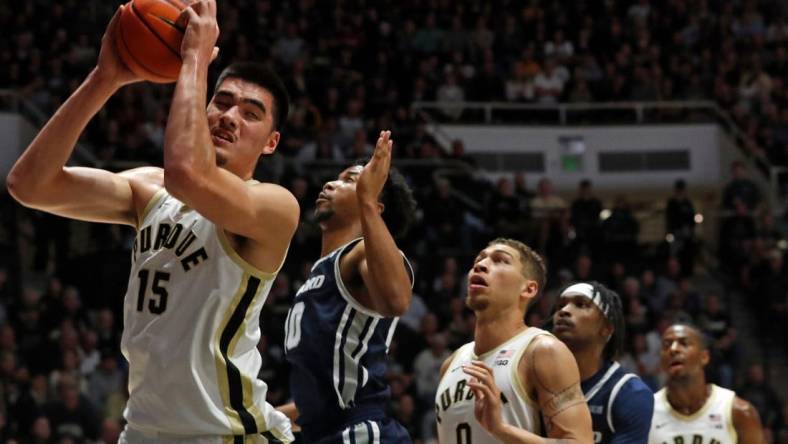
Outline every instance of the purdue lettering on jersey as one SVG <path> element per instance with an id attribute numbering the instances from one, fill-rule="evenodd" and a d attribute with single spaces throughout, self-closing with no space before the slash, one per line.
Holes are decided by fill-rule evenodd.
<path id="1" fill-rule="evenodd" d="M 129 362 L 129 400 L 123 415 L 132 428 L 143 432 L 190 436 L 201 435 L 243 436 L 269 431 L 280 440 L 285 440 L 283 420 L 265 400 L 267 385 L 257 377 L 262 361 L 256 346 L 260 338 L 259 315 L 276 274 L 260 272 L 243 260 L 231 247 L 223 230 L 161 189 L 149 203 L 142 217 L 132 252 L 132 267 L 124 303 L 124 328 L 120 349 Z"/>
<path id="2" fill-rule="evenodd" d="M 667 399 L 667 392 L 664 388 L 655 394 L 654 415 L 649 440 L 649 444 L 737 444 L 737 437 L 732 418 L 732 408 L 735 395 L 733 391 L 711 384 L 711 393 L 703 407 L 691 415 L 684 415 L 674 410 Z"/>
<path id="3" fill-rule="evenodd" d="M 173 250 L 176 257 L 180 259 L 180 262 L 184 271 L 188 271 L 201 262 L 208 259 L 208 254 L 203 246 L 192 250 L 188 255 L 183 256 L 197 238 L 195 234 L 190 230 L 184 230 L 184 226 L 180 223 L 173 224 L 162 222 L 154 229 L 153 225 L 148 225 L 139 230 L 138 235 L 135 239 L 132 249 L 132 261 L 136 262 L 139 254 L 143 254 L 151 251 L 155 252 L 163 248 Z M 152 239 L 152 232 L 155 232 L 155 239 Z"/>
<path id="4" fill-rule="evenodd" d="M 480 360 L 492 368 L 495 381 L 501 392 L 502 412 L 505 422 L 535 433 L 540 432 L 539 407 L 526 393 L 525 386 L 518 373 L 518 365 L 524 352 L 532 340 L 537 336 L 550 333 L 534 327 L 530 327 L 498 347 L 480 356 L 473 354 L 475 343 L 466 344 L 456 351 L 448 367 L 439 384 L 435 400 L 435 408 L 438 425 L 439 442 L 451 444 L 479 443 L 484 444 L 498 442 L 475 420 L 474 409 L 474 396 L 467 384 L 468 376 L 461 367 L 472 360 Z"/>

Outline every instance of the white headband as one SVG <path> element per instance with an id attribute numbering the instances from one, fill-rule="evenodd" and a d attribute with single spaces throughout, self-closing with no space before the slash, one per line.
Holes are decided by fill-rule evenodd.
<path id="1" fill-rule="evenodd" d="M 576 283 L 566 288 L 560 295 L 560 298 L 580 296 L 585 297 L 592 301 L 600 310 L 606 318 L 608 318 L 609 312 L 609 306 L 606 302 L 602 300 L 602 295 L 593 285 L 586 283 Z"/>

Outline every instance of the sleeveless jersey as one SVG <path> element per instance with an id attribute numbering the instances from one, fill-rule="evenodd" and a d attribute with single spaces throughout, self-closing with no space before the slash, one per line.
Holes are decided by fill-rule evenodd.
<path id="1" fill-rule="evenodd" d="M 617 443 L 644 443 L 648 438 L 653 411 L 654 399 L 653 393 L 637 375 L 625 372 L 618 362 L 609 362 L 594 375 L 581 383 L 581 387 L 591 413 L 595 443 L 612 443 L 615 434 Z"/>
<path id="2" fill-rule="evenodd" d="M 649 444 L 734 444 L 738 441 L 737 434 L 733 425 L 732 410 L 735 395 L 733 391 L 711 384 L 711 393 L 706 402 L 696 413 L 688 416 L 675 411 L 667 400 L 667 389 L 664 388 L 655 394 L 655 406 L 651 432 L 649 438 Z"/>
<path id="3" fill-rule="evenodd" d="M 292 441 L 289 421 L 265 402 L 267 385 L 257 377 L 262 361 L 256 346 L 260 337 L 259 315 L 276 274 L 262 273 L 242 259 L 231 247 L 222 229 L 161 189 L 144 210 L 132 252 L 132 268 L 124 303 L 124 326 L 121 344 L 122 352 L 129 362 L 129 398 L 124 415 L 130 426 L 143 432 L 173 435 L 247 435 L 271 432 L 277 439 Z"/>
<path id="4" fill-rule="evenodd" d="M 291 366 L 290 380 L 291 394 L 299 412 L 298 422 L 305 442 L 316 442 L 353 424 L 384 419 L 391 391 L 385 378 L 388 348 L 394 333 L 398 318 L 386 318 L 363 306 L 353 298 L 341 279 L 339 264 L 343 254 L 363 239 L 358 238 L 335 250 L 317 261 L 313 266 L 307 280 L 297 292 L 285 323 L 285 341 L 286 357 Z M 412 270 L 408 261 L 404 260 L 412 280 Z"/>
<path id="5" fill-rule="evenodd" d="M 537 402 L 530 397 L 525 388 L 525 384 L 518 371 L 518 364 L 531 341 L 539 335 L 551 334 L 535 327 L 530 327 L 494 349 L 477 357 L 474 352 L 475 342 L 467 343 L 456 351 L 438 386 L 435 403 L 439 441 L 443 444 L 475 444 L 498 443 L 477 421 L 474 414 L 475 398 L 466 381 L 471 377 L 462 371 L 462 365 L 474 360 L 480 360 L 493 369 L 495 382 L 501 392 L 503 404 L 502 411 L 504 422 L 537 434 L 541 432 L 540 411 Z"/>

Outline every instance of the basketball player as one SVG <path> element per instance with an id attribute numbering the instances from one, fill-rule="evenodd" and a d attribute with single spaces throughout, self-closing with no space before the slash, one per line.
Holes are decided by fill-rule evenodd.
<path id="1" fill-rule="evenodd" d="M 322 231 L 321 258 L 316 261 L 307 280 L 297 292 L 286 321 L 286 355 L 292 369 L 290 377 L 293 402 L 280 408 L 301 426 L 303 441 L 309 443 L 411 443 L 407 430 L 386 414 L 390 390 L 385 378 L 387 353 L 398 319 L 407 309 L 411 300 L 412 270 L 393 239 L 405 232 L 415 212 L 415 202 L 403 177 L 390 167 L 392 143 L 389 131 L 382 131 L 372 158 L 366 165 L 351 166 L 340 173 L 337 179 L 326 183 L 317 199 L 315 213 Z"/>
<path id="2" fill-rule="evenodd" d="M 648 439 L 654 402 L 653 393 L 638 376 L 624 371 L 615 359 L 621 351 L 625 335 L 625 326 L 621 302 L 617 293 L 597 282 L 572 283 L 560 293 L 552 319 L 552 332 L 571 349 L 579 368 L 582 389 L 592 417 L 595 443 L 645 443 Z"/>
<path id="3" fill-rule="evenodd" d="M 129 363 L 129 399 L 124 414 L 127 424 L 120 442 L 241 443 L 245 437 L 263 441 L 262 432 L 286 443 L 293 440 L 288 418 L 265 403 L 267 386 L 256 378 L 262 361 L 256 347 L 260 334 L 258 316 L 297 225 L 300 211 L 294 196 L 278 185 L 250 182 L 258 158 L 275 150 L 281 134 L 277 130 L 288 113 L 287 93 L 278 77 L 266 68 L 252 64 L 232 65 L 221 74 L 206 112 L 207 73 L 218 31 L 213 0 L 194 3 L 184 13 L 188 19 L 182 50 L 183 66 L 175 90 L 165 136 L 164 169 L 146 167 L 118 173 L 96 169 L 65 166 L 81 132 L 101 107 L 122 86 L 139 80 L 119 62 L 112 39 L 119 15 L 114 16 L 103 37 L 97 67 L 46 124 L 15 165 L 8 178 L 9 192 L 25 206 L 76 219 L 128 225 L 138 229 L 132 253 L 132 267 L 124 305 L 124 327 L 121 348 Z"/>
<path id="4" fill-rule="evenodd" d="M 662 336 L 661 365 L 667 376 L 666 386 L 655 394 L 655 405 L 649 444 L 734 444 L 738 442 L 745 444 L 762 444 L 766 442 L 758 413 L 750 403 L 737 397 L 733 391 L 706 382 L 704 368 L 709 363 L 709 350 L 704 337 L 695 327 L 682 324 L 674 324 L 665 330 Z"/>
<path id="5" fill-rule="evenodd" d="M 474 341 L 463 346 L 444 362 L 436 398 L 436 409 L 439 440 L 442 444 L 518 443 L 592 443 L 592 422 L 581 390 L 577 364 L 566 346 L 546 331 L 525 325 L 524 318 L 527 307 L 544 286 L 546 269 L 542 258 L 529 247 L 516 240 L 497 238 L 478 254 L 468 275 L 468 291 L 466 303 L 476 315 Z M 543 419 L 546 430 L 540 428 Z"/>

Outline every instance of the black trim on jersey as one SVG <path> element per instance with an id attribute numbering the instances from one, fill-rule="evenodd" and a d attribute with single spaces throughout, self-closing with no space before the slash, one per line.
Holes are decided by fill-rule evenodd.
<path id="1" fill-rule="evenodd" d="M 233 440 L 233 444 L 244 444 L 245 440 L 245 435 L 234 435 Z"/>
<path id="2" fill-rule="evenodd" d="M 269 444 L 281 444 L 284 442 L 274 436 L 270 431 L 267 431 L 262 433 L 262 434 L 267 440 Z"/>
<path id="3" fill-rule="evenodd" d="M 222 332 L 220 340 L 220 351 L 226 363 L 227 377 L 229 389 L 229 393 L 230 405 L 238 414 L 246 434 L 254 434 L 258 432 L 256 423 L 254 418 L 244 406 L 242 381 L 240 372 L 229 358 L 228 351 L 230 343 L 242 326 L 247 312 L 256 294 L 261 282 L 259 278 L 250 275 L 247 282 L 246 290 L 242 296 L 236 308 L 229 319 L 225 328 Z M 236 435 L 235 444 L 237 444 L 238 435 Z"/>

